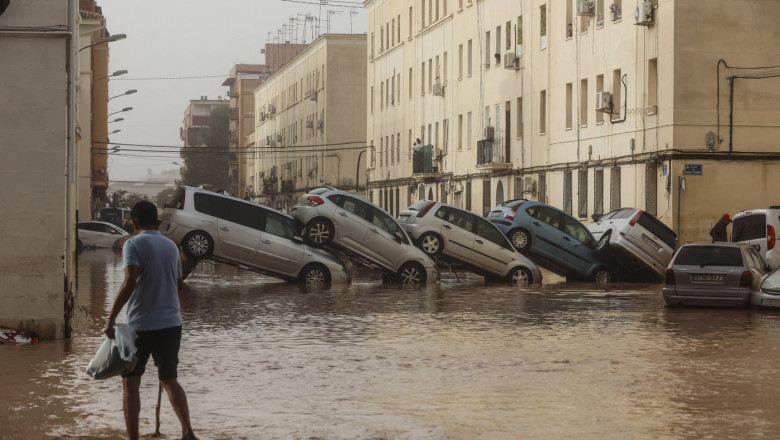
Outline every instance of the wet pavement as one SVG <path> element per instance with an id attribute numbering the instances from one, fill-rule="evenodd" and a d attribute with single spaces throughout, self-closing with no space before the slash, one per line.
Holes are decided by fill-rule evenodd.
<path id="1" fill-rule="evenodd" d="M 658 284 L 618 284 L 603 288 L 588 284 L 568 284 L 545 271 L 545 283 L 525 289 L 484 283 L 481 277 L 444 273 L 442 284 L 415 288 L 382 284 L 377 274 L 361 270 L 352 284 L 316 291 L 224 265 L 202 264 L 189 277 L 182 295 L 184 330 L 179 379 L 188 394 L 193 424 L 200 439 L 712 439 L 776 438 L 780 429 L 780 397 L 775 384 L 780 374 L 780 312 L 726 309 L 665 309 Z M 0 345 L 0 412 L 0 439 L 123 439 L 120 379 L 94 381 L 83 371 L 102 341 L 101 328 L 122 279 L 121 257 L 110 250 L 95 250 L 81 253 L 74 333 L 71 341 L 48 341 L 29 346 Z M 157 386 L 154 366 L 149 367 L 142 383 L 141 433 L 154 433 Z M 179 438 L 179 425 L 167 399 L 163 397 L 160 431 L 170 439 Z"/>

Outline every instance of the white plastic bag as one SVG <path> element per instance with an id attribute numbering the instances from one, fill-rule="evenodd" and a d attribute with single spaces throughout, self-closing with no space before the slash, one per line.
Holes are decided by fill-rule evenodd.
<path id="1" fill-rule="evenodd" d="M 114 339 L 107 338 L 101 346 L 87 367 L 86 372 L 95 379 L 105 379 L 126 373 L 132 371 L 135 367 L 137 362 L 135 341 L 136 337 L 136 333 L 130 325 L 123 323 L 118 323 L 114 325 L 115 335 Z"/>

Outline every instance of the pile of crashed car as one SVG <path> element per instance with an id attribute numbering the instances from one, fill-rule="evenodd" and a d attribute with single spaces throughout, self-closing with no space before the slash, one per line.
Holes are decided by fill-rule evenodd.
<path id="1" fill-rule="evenodd" d="M 362 197 L 331 187 L 317 188 L 299 198 L 290 215 L 256 203 L 193 187 L 179 186 L 163 211 L 160 231 L 177 243 L 190 257 L 213 259 L 291 281 L 319 284 L 351 281 L 345 260 L 381 271 L 386 280 L 409 284 L 435 282 L 440 279 L 439 267 L 475 272 L 489 280 L 525 285 L 542 282 L 540 266 L 569 280 L 608 283 L 618 281 L 664 281 L 663 295 L 667 305 L 749 305 L 780 306 L 780 278 L 766 275 L 780 264 L 780 255 L 774 258 L 774 225 L 765 222 L 780 221 L 780 209 L 745 211 L 734 216 L 733 243 L 692 243 L 678 248 L 677 235 L 654 216 L 637 208 L 622 208 L 594 218 L 587 226 L 561 209 L 536 201 L 517 199 L 501 203 L 485 217 L 442 202 L 422 200 L 400 212 L 397 219 Z"/>

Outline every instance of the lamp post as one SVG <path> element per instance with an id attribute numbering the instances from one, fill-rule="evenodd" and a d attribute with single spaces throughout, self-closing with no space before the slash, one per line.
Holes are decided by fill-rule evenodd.
<path id="1" fill-rule="evenodd" d="M 93 83 L 110 78 L 110 77 L 114 77 L 126 74 L 129 72 L 126 70 L 118 70 L 107 76 L 96 79 L 91 82 Z"/>
<path id="2" fill-rule="evenodd" d="M 133 110 L 133 107 L 126 107 L 121 110 L 114 112 L 108 114 L 107 117 L 110 117 L 111 115 L 123 112 L 125 112 Z"/>
<path id="3" fill-rule="evenodd" d="M 135 89 L 130 89 L 123 93 L 109 98 L 108 99 L 107 101 L 109 101 L 115 98 L 123 96 L 132 94 L 137 93 L 137 90 Z"/>
<path id="4" fill-rule="evenodd" d="M 124 39 L 126 38 L 126 34 L 116 34 L 105 38 L 95 43 L 80 48 L 78 52 L 80 52 L 88 48 L 96 46 L 101 44 L 108 43 Z"/>

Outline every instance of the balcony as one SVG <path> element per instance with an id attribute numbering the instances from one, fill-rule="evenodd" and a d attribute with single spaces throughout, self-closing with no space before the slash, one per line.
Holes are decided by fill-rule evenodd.
<path id="1" fill-rule="evenodd" d="M 238 135 L 236 130 L 230 130 L 229 133 L 229 141 L 232 143 L 238 143 Z"/>
<path id="2" fill-rule="evenodd" d="M 238 120 L 239 109 L 236 107 L 231 107 L 229 110 L 229 118 L 232 120 Z"/>
<path id="3" fill-rule="evenodd" d="M 100 188 L 108 188 L 108 180 L 106 171 L 101 169 L 96 169 L 91 172 L 91 183 L 93 187 Z"/>
<path id="4" fill-rule="evenodd" d="M 511 163 L 508 162 L 506 155 L 506 149 L 504 144 L 501 139 L 485 139 L 477 142 L 477 168 L 483 170 L 502 170 L 511 168 Z"/>
<path id="5" fill-rule="evenodd" d="M 413 169 L 412 174 L 416 177 L 435 177 L 439 176 L 439 167 L 434 164 L 434 147 L 431 145 L 426 145 L 413 153 L 412 160 Z"/>
<path id="6" fill-rule="evenodd" d="M 239 93 L 236 91 L 232 91 L 229 93 L 229 97 L 232 98 L 237 98 L 239 97 Z"/>

